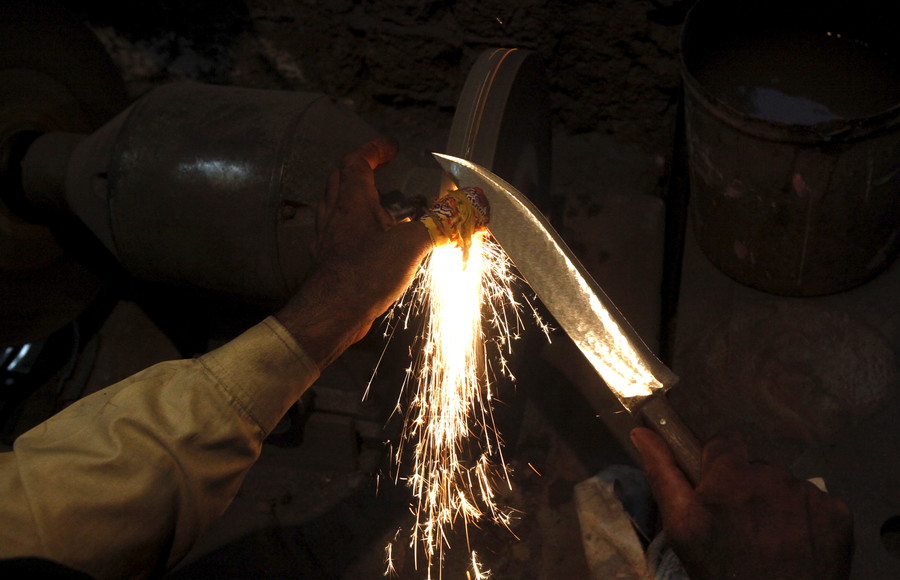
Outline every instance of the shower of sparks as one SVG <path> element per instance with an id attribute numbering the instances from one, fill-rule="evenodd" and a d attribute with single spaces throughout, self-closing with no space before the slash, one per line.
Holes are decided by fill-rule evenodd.
<path id="1" fill-rule="evenodd" d="M 393 540 L 387 544 L 384 549 L 385 553 L 385 562 L 386 568 L 383 575 L 392 577 L 397 576 L 397 573 L 394 565 L 393 552 L 393 546 L 402 529 L 398 528 L 394 535 Z"/>
<path id="2" fill-rule="evenodd" d="M 512 510 L 499 506 L 494 499 L 501 486 L 511 488 L 509 470 L 502 456 L 502 440 L 492 414 L 494 378 L 501 375 L 512 378 L 507 359 L 522 327 L 521 308 L 514 291 L 516 278 L 509 257 L 487 233 L 476 233 L 467 262 L 463 260 L 462 251 L 453 245 L 435 248 L 420 269 L 413 284 L 391 313 L 392 318 L 405 308 L 404 323 L 408 323 L 414 313 L 425 313 L 425 320 L 396 410 L 404 414 L 403 436 L 394 457 L 397 467 L 409 446 L 414 462 L 412 473 L 403 477 L 412 491 L 415 520 L 410 539 L 417 567 L 421 548 L 429 580 L 436 565 L 439 571 L 445 552 L 449 547 L 449 531 L 461 520 L 468 539 L 468 526 L 486 518 L 509 528 Z M 473 578 L 488 578 L 488 571 L 482 571 L 472 551 Z M 531 308 L 539 327 L 549 336 L 549 329 Z"/>
<path id="3" fill-rule="evenodd" d="M 386 568 L 383 576 L 396 576 L 396 570 L 394 566 L 393 555 L 393 543 L 391 542 L 386 545 L 384 549 L 385 553 L 385 558 Z"/>
<path id="4" fill-rule="evenodd" d="M 472 550 L 471 555 L 471 563 L 473 571 L 474 576 L 467 572 L 467 576 L 473 580 L 487 580 L 490 576 L 490 571 L 483 571 L 480 569 L 480 565 L 478 561 L 476 552 Z"/>

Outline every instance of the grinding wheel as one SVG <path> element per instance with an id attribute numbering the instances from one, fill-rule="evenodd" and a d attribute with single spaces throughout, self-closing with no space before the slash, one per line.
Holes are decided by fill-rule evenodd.
<path id="1" fill-rule="evenodd" d="M 521 191 L 547 216 L 553 211 L 550 192 L 551 164 L 551 141 L 548 91 L 542 62 L 536 54 L 524 50 L 499 48 L 484 51 L 470 71 L 458 102 L 448 140 L 447 153 L 469 160 L 491 170 Z M 507 441 L 518 441 L 523 423 L 526 397 L 517 395 L 494 409 L 494 425 Z M 516 361 L 510 361 L 514 369 L 545 344 L 544 336 L 537 333 L 525 333 L 523 343 L 516 346 Z"/>
<path id="2" fill-rule="evenodd" d="M 102 279 L 78 261 L 58 242 L 53 224 L 32 223 L 21 198 L 20 162 L 31 141 L 43 132 L 58 131 L 87 134 L 99 127 L 127 105 L 125 90 L 118 72 L 100 43 L 79 20 L 55 3 L 13 0 L 4 2 L 0 10 L 0 321 L 0 346 L 26 343 L 43 338 L 75 319 L 97 296 L 103 284 Z"/>
<path id="3" fill-rule="evenodd" d="M 485 51 L 472 67 L 460 96 L 447 144 L 447 153 L 470 160 L 491 170 L 518 188 L 545 213 L 550 213 L 551 138 L 549 116 L 549 99 L 543 66 L 537 54 L 525 50 L 498 48 Z"/>

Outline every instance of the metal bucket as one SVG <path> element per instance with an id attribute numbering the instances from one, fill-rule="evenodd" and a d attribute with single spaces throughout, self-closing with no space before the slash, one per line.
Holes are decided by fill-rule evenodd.
<path id="1" fill-rule="evenodd" d="M 803 0 L 774 2 L 767 0 L 724 2 L 700 0 L 689 13 L 682 32 L 681 65 L 685 91 L 685 118 L 691 170 L 691 213 L 695 238 L 713 264 L 735 280 L 764 291 L 788 296 L 810 296 L 837 292 L 857 286 L 884 270 L 900 251 L 900 63 L 889 17 L 875 1 L 840 2 L 837 6 Z"/>

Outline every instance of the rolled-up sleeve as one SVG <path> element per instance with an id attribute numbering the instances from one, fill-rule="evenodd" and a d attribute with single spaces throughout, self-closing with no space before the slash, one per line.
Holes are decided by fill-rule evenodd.
<path id="1" fill-rule="evenodd" d="M 258 457 L 263 440 L 299 396 L 318 378 L 318 368 L 274 317 L 267 319 L 227 344 L 199 358 L 161 363 L 81 400 L 16 439 L 12 452 L 0 454 L 0 557 L 39 556 L 63 563 L 98 578 L 142 578 L 157 574 L 178 562 L 233 499 L 246 473 Z"/>

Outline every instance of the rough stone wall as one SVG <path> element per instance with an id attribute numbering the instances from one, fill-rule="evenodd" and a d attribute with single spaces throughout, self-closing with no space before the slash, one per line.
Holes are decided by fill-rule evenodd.
<path id="1" fill-rule="evenodd" d="M 418 109 L 414 122 L 451 115 L 468 70 L 484 48 L 513 46 L 538 51 L 547 65 L 555 127 L 570 133 L 597 131 L 656 154 L 668 154 L 678 89 L 677 42 L 689 0 L 605 0 L 590 2 L 571 0 L 234 0 L 179 2 L 172 0 L 134 0 L 114 9 L 96 0 L 69 1 L 68 6 L 82 12 L 116 58 L 134 97 L 165 80 L 180 78 L 246 86 L 323 92 L 354 107 L 363 117 L 386 109 Z"/>

